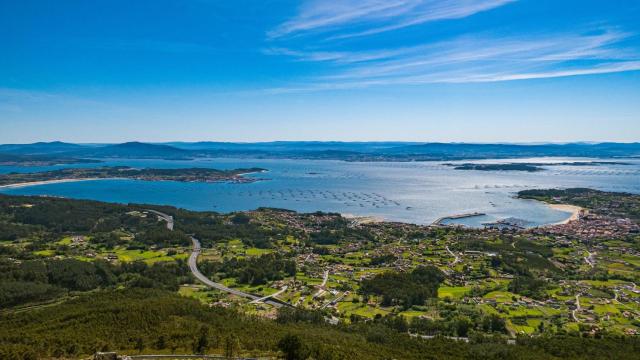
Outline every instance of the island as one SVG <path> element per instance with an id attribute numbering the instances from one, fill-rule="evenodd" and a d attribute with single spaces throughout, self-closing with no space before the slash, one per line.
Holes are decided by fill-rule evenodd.
<path id="1" fill-rule="evenodd" d="M 69 168 L 50 171 L 30 173 L 12 173 L 0 175 L 0 187 L 18 187 L 51 183 L 103 179 L 128 179 L 150 181 L 206 182 L 225 182 L 246 183 L 256 181 L 260 179 L 244 177 L 247 174 L 267 171 L 261 168 L 243 168 L 228 170 L 224 170 L 205 168 L 192 168 L 164 169 L 148 168 L 140 169 L 122 166 L 114 167 L 80 168 Z"/>
<path id="2" fill-rule="evenodd" d="M 450 166 L 454 166 L 454 170 L 468 170 L 491 171 L 518 171 L 535 172 L 543 170 L 541 167 L 535 165 L 529 164 L 518 163 L 500 164 L 482 164 L 467 163 L 463 164 L 444 164 Z"/>

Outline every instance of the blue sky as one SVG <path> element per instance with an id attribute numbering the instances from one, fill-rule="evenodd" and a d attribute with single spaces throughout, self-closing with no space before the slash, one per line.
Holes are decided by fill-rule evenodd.
<path id="1" fill-rule="evenodd" d="M 34 1 L 0 1 L 0 143 L 59 140 L 79 142 L 157 141 L 382 140 L 489 142 L 640 141 L 640 1 L 456 0 L 305 0 L 219 1 L 215 0 L 145 1 L 96 0 Z"/>

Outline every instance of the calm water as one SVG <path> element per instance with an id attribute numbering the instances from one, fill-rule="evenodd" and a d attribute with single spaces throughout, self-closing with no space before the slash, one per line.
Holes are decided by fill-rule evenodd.
<path id="1" fill-rule="evenodd" d="M 390 220 L 426 224 L 442 216 L 479 211 L 488 215 L 458 221 L 469 226 L 478 226 L 484 222 L 510 217 L 527 220 L 537 225 L 561 221 L 568 217 L 567 213 L 553 210 L 537 202 L 514 199 L 514 194 L 522 189 L 564 187 L 589 187 L 604 190 L 640 193 L 640 160 L 623 160 L 633 165 L 548 166 L 548 170 L 534 173 L 514 172 L 457 171 L 439 162 L 385 163 L 355 163 L 335 161 L 296 160 L 214 159 L 187 161 L 143 160 L 116 160 L 98 164 L 81 164 L 82 167 L 126 165 L 136 167 L 174 168 L 193 167 L 206 167 L 226 169 L 242 167 L 261 167 L 270 170 L 265 173 L 249 175 L 263 180 L 249 184 L 156 182 L 125 180 L 106 180 L 53 184 L 13 189 L 1 189 L 3 193 L 25 195 L 43 194 L 113 202 L 167 204 L 193 210 L 211 210 L 223 212 L 254 209 L 261 206 L 284 208 L 307 212 L 321 210 L 364 216 L 375 216 Z M 46 167 L 0 167 L 0 173 L 38 171 L 67 167 L 80 167 L 77 165 Z M 527 162 L 546 162 L 579 161 L 583 159 L 539 158 L 516 160 Z M 490 160 L 482 162 L 513 162 L 514 160 Z"/>

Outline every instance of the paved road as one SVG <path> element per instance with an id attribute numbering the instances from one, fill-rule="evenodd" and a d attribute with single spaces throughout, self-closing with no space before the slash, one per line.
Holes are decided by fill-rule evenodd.
<path id="1" fill-rule="evenodd" d="M 324 309 L 333 304 L 335 304 L 347 296 L 347 292 L 343 293 L 344 294 L 339 295 L 332 300 L 328 302 L 321 306 L 321 309 Z"/>
<path id="2" fill-rule="evenodd" d="M 193 245 L 193 249 L 188 261 L 188 264 L 193 275 L 200 281 L 206 285 L 216 289 L 253 300 L 259 299 L 259 297 L 257 296 L 233 289 L 227 287 L 222 284 L 214 282 L 209 279 L 203 274 L 199 270 L 197 267 L 197 259 L 200 254 L 201 250 L 201 246 L 199 240 L 191 236 L 191 238 Z"/>
<path id="3" fill-rule="evenodd" d="M 167 214 L 154 210 L 146 210 L 158 216 L 159 217 L 163 220 L 167 222 L 167 229 L 173 231 L 174 227 L 174 221 L 173 217 Z"/>
<path id="4" fill-rule="evenodd" d="M 277 297 L 279 295 L 285 292 L 288 288 L 288 286 L 285 286 L 280 289 L 280 290 L 273 294 L 262 297 L 251 302 L 252 303 L 256 303 L 263 302 L 268 299 L 271 298 Z"/>
<path id="5" fill-rule="evenodd" d="M 259 296 L 247 293 L 227 287 L 225 285 L 218 283 L 212 281 L 199 271 L 197 267 L 197 260 L 201 251 L 201 246 L 199 240 L 194 237 L 191 237 L 193 248 L 192 252 L 188 260 L 189 267 L 193 275 L 201 282 L 208 286 L 219 290 L 225 292 L 252 300 L 262 299 Z M 155 210 L 147 210 L 155 214 L 167 222 L 167 228 L 172 231 L 174 227 L 174 220 L 172 216 Z M 285 303 L 266 298 L 263 302 L 271 305 L 277 307 L 285 306 Z"/>

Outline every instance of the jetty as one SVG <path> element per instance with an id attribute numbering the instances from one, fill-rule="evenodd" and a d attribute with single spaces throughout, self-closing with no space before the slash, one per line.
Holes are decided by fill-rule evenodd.
<path id="1" fill-rule="evenodd" d="M 434 226 L 442 226 L 442 222 L 446 220 L 451 220 L 467 218 L 481 216 L 487 215 L 485 213 L 477 212 L 473 212 L 471 213 L 466 213 L 460 214 L 441 217 L 435 220 L 431 225 Z"/>

